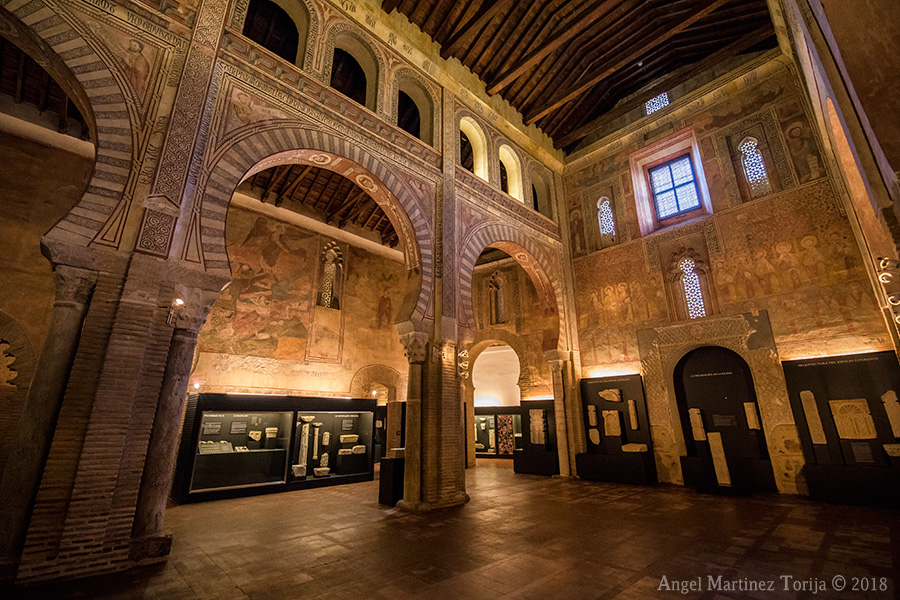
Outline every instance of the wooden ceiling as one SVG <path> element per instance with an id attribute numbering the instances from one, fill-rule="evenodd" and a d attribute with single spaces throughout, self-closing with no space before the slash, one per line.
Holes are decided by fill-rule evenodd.
<path id="1" fill-rule="evenodd" d="M 62 133 L 68 133 L 70 118 L 81 125 L 81 138 L 88 139 L 88 129 L 80 113 L 55 80 L 34 60 L 10 41 L 0 36 L 0 93 L 6 94 L 12 97 L 15 104 L 27 103 L 36 106 L 39 112 L 49 111 L 56 117 L 58 130 Z"/>
<path id="2" fill-rule="evenodd" d="M 342 228 L 351 224 L 379 234 L 384 245 L 395 248 L 399 242 L 398 234 L 384 211 L 369 195 L 352 181 L 335 172 L 307 165 L 284 165 L 271 168 L 252 176 L 244 185 L 249 185 L 251 194 L 260 197 L 262 201 L 313 216 L 326 223 Z"/>
<path id="3" fill-rule="evenodd" d="M 387 13 L 396 9 L 440 44 L 443 58 L 455 57 L 484 81 L 490 94 L 499 94 L 524 115 L 527 124 L 535 124 L 552 138 L 557 147 L 569 150 L 617 116 L 736 55 L 774 47 L 774 31 L 765 0 L 384 0 L 382 7 Z"/>

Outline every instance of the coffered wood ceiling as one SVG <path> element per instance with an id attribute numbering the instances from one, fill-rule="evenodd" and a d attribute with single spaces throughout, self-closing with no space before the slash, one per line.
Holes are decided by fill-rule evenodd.
<path id="1" fill-rule="evenodd" d="M 527 124 L 535 124 L 552 138 L 557 147 L 569 149 L 614 118 L 734 56 L 774 46 L 774 31 L 765 0 L 385 0 L 381 7 L 387 12 L 398 10 L 440 45 L 443 58 L 454 57 L 485 81 L 490 94 L 498 94 L 524 115 Z"/>

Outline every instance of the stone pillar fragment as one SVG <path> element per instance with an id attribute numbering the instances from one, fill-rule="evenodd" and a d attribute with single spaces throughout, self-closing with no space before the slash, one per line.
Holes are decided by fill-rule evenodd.
<path id="1" fill-rule="evenodd" d="M 36 375 L 30 387 L 16 432 L 14 445 L 0 481 L 0 496 L 3 500 L 3 509 L 0 513 L 0 582 L 13 580 L 27 532 L 33 505 L 38 489 L 71 369 L 74 360 L 89 299 L 97 280 L 97 272 L 61 265 L 54 268 L 56 294 L 49 330 L 35 371 Z"/>
<path id="2" fill-rule="evenodd" d="M 558 351 L 551 351 L 544 354 L 551 366 L 554 403 L 555 422 L 556 428 L 560 475 L 566 477 L 571 475 L 568 446 L 568 433 L 566 424 L 565 391 L 565 383 L 563 377 L 563 369 L 566 361 L 560 358 Z"/>
<path id="3" fill-rule="evenodd" d="M 404 497 L 397 506 L 410 510 L 416 510 L 421 500 L 422 476 L 421 472 L 422 456 L 422 427 L 421 418 L 422 404 L 423 364 L 427 357 L 428 334 L 414 331 L 402 335 L 401 339 L 409 365 L 407 400 L 404 481 Z"/>

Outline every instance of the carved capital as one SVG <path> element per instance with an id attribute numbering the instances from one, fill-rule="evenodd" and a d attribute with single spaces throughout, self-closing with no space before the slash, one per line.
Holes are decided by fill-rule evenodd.
<path id="1" fill-rule="evenodd" d="M 218 292 L 214 292 L 195 288 L 188 288 L 178 285 L 175 290 L 176 298 L 181 300 L 183 304 L 178 304 L 177 300 L 173 300 L 172 309 L 172 325 L 178 330 L 183 330 L 197 335 L 204 324 L 213 304 L 218 296 Z"/>
<path id="2" fill-rule="evenodd" d="M 61 265 L 57 265 L 54 270 L 54 277 L 56 288 L 55 303 L 78 304 L 86 304 L 92 292 L 97 280 L 98 274 L 94 271 Z"/>
<path id="3" fill-rule="evenodd" d="M 413 331 L 400 336 L 400 340 L 404 348 L 405 354 L 410 363 L 424 363 L 427 357 L 426 349 L 429 338 L 427 333 Z"/>

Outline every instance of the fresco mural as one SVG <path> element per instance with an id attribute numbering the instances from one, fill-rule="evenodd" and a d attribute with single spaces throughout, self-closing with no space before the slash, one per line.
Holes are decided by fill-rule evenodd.
<path id="1" fill-rule="evenodd" d="M 299 391 L 339 392 L 348 390 L 351 377 L 358 369 L 371 364 L 383 364 L 405 373 L 406 362 L 393 322 L 403 296 L 406 279 L 404 264 L 346 244 L 341 244 L 344 257 L 339 309 L 317 306 L 319 253 L 329 238 L 245 209 L 231 208 L 227 224 L 228 250 L 234 279 L 219 296 L 198 339 L 198 364 L 193 378 L 204 381 L 204 389 L 295 389 Z"/>

